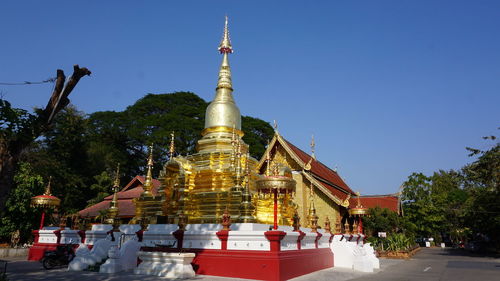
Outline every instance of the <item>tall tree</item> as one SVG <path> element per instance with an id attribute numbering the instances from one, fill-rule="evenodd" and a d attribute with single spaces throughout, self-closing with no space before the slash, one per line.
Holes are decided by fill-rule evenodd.
<path id="1" fill-rule="evenodd" d="M 498 251 L 500 248 L 500 239 L 498 233 L 500 225 L 500 144 L 496 143 L 491 149 L 485 151 L 479 150 L 469 149 L 471 156 L 478 156 L 477 160 L 463 168 L 463 172 L 465 179 L 465 188 L 468 194 L 465 213 L 466 224 L 474 233 L 486 235 Z"/>
<path id="2" fill-rule="evenodd" d="M 69 103 L 68 97 L 81 78 L 92 73 L 86 68 L 81 68 L 75 64 L 73 74 L 65 84 L 65 76 L 63 70 L 57 70 L 57 76 L 53 93 L 46 107 L 42 110 L 38 110 L 33 114 L 17 109 L 11 107 L 10 103 L 4 100 L 0 100 L 0 205 L 0 212 L 4 210 L 6 201 L 13 186 L 13 180 L 20 155 L 31 143 L 43 133 L 50 130 L 53 119 L 57 114 L 61 110 Z"/>
<path id="3" fill-rule="evenodd" d="M 29 163 L 21 162 L 18 170 L 14 178 L 15 187 L 12 191 L 6 203 L 6 207 L 4 215 L 0 219 L 0 241 L 2 240 L 6 241 L 14 231 L 19 230 L 21 237 L 21 242 L 25 241 L 31 236 L 31 232 L 37 225 L 39 221 L 39 212 L 35 209 L 30 207 L 31 197 L 42 194 L 44 189 L 43 184 L 43 178 L 35 172 Z"/>

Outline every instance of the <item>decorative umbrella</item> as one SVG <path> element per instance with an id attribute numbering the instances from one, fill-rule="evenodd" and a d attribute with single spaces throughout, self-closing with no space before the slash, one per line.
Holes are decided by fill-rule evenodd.
<path id="1" fill-rule="evenodd" d="M 277 231 L 278 225 L 278 218 L 277 220 L 278 212 L 278 194 L 282 194 L 291 193 L 295 192 L 295 187 L 296 183 L 292 176 L 290 168 L 284 166 L 280 167 L 276 164 L 272 175 L 269 175 L 269 167 L 267 170 L 266 174 L 263 178 L 256 181 L 257 189 L 259 193 L 272 193 L 274 198 L 274 222 L 273 229 Z M 270 164 L 268 155 L 268 168 Z"/>
<path id="2" fill-rule="evenodd" d="M 367 215 L 367 213 L 368 209 L 363 206 L 360 201 L 360 193 L 358 192 L 356 193 L 357 197 L 357 204 L 354 208 L 350 208 L 349 210 L 349 214 L 354 217 L 355 221 L 353 227 L 353 228 L 354 231 L 362 234 L 363 232 L 362 216 Z M 357 219 L 358 223 L 356 225 L 356 221 Z M 358 228 L 356 229 L 354 229 L 354 228 Z"/>
<path id="3" fill-rule="evenodd" d="M 42 195 L 35 196 L 31 198 L 31 207 L 40 208 L 42 208 L 42 213 L 40 225 L 39 229 L 42 229 L 44 225 L 45 215 L 47 209 L 57 209 L 58 206 L 60 206 L 60 199 L 54 196 L 52 196 L 51 191 L 51 178 L 50 176 L 48 184 L 45 190 L 45 193 Z"/>

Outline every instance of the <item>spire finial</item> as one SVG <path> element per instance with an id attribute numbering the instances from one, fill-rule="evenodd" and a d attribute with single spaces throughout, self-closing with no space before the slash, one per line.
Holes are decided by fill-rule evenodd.
<path id="1" fill-rule="evenodd" d="M 314 199 L 314 192 L 313 190 L 314 186 L 312 182 L 310 182 L 310 197 L 309 216 L 309 222 L 311 230 L 311 232 L 317 232 L 317 227 L 318 217 L 316 214 L 315 204 Z"/>
<path id="2" fill-rule="evenodd" d="M 315 151 L 315 146 L 314 135 L 312 135 L 310 146 L 311 146 L 311 157 L 315 160 L 316 160 Z"/>
<path id="3" fill-rule="evenodd" d="M 223 37 L 219 46 L 218 49 L 221 54 L 223 54 L 223 58 L 219 73 L 219 77 L 216 89 L 224 88 L 228 89 L 232 91 L 232 87 L 231 72 L 229 64 L 228 55 L 233 52 L 233 50 L 229 36 L 228 23 L 228 19 L 226 15 Z"/>
<path id="4" fill-rule="evenodd" d="M 219 46 L 218 49 L 221 54 L 230 53 L 234 52 L 233 51 L 233 50 L 230 39 L 228 25 L 228 17 L 226 14 L 225 18 L 225 22 L 223 36 Z"/>
<path id="5" fill-rule="evenodd" d="M 49 180 L 47 185 L 45 191 L 44 195 L 49 195 L 49 196 L 53 195 L 51 193 L 51 182 L 52 176 L 49 176 Z"/>
<path id="6" fill-rule="evenodd" d="M 169 154 L 170 159 L 172 158 L 175 152 L 175 135 L 173 130 L 170 135 L 171 139 L 170 141 Z"/>
<path id="7" fill-rule="evenodd" d="M 118 195 L 117 195 L 120 183 L 119 179 L 120 163 L 118 163 L 116 172 L 115 179 L 113 187 L 113 192 L 114 192 L 112 200 L 110 206 L 111 209 L 117 209 L 118 207 Z"/>
<path id="8" fill-rule="evenodd" d="M 239 108 L 237 107 L 232 94 L 233 90 L 232 84 L 231 71 L 229 63 L 229 56 L 233 51 L 233 50 L 229 36 L 228 19 L 226 18 L 222 40 L 219 45 L 218 50 L 223 56 L 218 75 L 215 98 L 208 106 L 205 113 L 205 129 L 212 128 L 212 132 L 215 128 L 215 131 L 228 133 L 227 128 L 231 128 L 234 125 L 240 136 L 241 134 L 241 114 Z M 202 132 L 202 135 L 207 135 Z"/>
<path id="9" fill-rule="evenodd" d="M 151 195 L 151 191 L 153 186 L 152 181 L 152 176 L 153 156 L 153 142 L 149 147 L 150 151 L 147 164 L 147 170 L 146 179 L 144 185 L 144 194 L 147 195 Z"/>
<path id="10" fill-rule="evenodd" d="M 277 120 L 273 120 L 273 127 L 276 134 L 278 134 L 278 125 Z"/>
<path id="11" fill-rule="evenodd" d="M 237 143 L 235 130 L 235 126 L 233 123 L 231 142 L 231 148 L 232 146 L 231 153 L 230 166 L 231 170 L 235 171 L 235 165 L 237 149 Z"/>
<path id="12" fill-rule="evenodd" d="M 114 187 L 117 187 L 118 188 L 120 184 L 120 179 L 119 175 L 120 171 L 120 163 L 118 163 L 117 166 L 116 174 L 115 176 Z"/>
<path id="13" fill-rule="evenodd" d="M 360 191 L 356 192 L 357 198 L 357 204 L 356 208 L 362 208 L 362 206 L 360 200 L 360 192 L 358 192 Z"/>
<path id="14" fill-rule="evenodd" d="M 270 159 L 270 142 L 268 139 L 267 143 L 268 141 L 266 156 L 266 176 L 269 176 L 270 174 L 270 164 L 271 166 Z"/>

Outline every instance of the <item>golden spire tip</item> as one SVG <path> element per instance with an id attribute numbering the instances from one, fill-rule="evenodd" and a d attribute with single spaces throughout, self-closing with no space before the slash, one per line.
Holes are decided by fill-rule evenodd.
<path id="1" fill-rule="evenodd" d="M 116 174 L 115 176 L 114 187 L 119 187 L 120 183 L 119 177 L 120 169 L 120 163 L 118 163 L 117 166 Z"/>
<path id="2" fill-rule="evenodd" d="M 312 135 L 310 146 L 311 148 L 311 157 L 315 160 L 316 160 L 315 151 L 315 146 L 314 135 Z"/>
<path id="3" fill-rule="evenodd" d="M 175 135 L 173 130 L 170 135 L 171 137 L 170 145 L 169 150 L 170 158 L 172 158 L 175 152 Z"/>

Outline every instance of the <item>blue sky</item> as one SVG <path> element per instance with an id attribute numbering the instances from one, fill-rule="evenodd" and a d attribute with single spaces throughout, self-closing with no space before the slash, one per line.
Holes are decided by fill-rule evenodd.
<path id="1" fill-rule="evenodd" d="M 242 114 L 278 122 L 280 134 L 307 152 L 312 133 L 315 137 L 317 159 L 332 167 L 337 167 L 340 174 L 354 190 L 372 194 L 396 192 L 401 183 L 413 172 L 431 173 L 439 169 L 457 169 L 469 162 L 465 146 L 487 149 L 491 144 L 480 137 L 498 133 L 500 117 L 500 0 L 457 1 L 442 1 L 366 1 L 43 1 L 3 1 L 0 5 L 0 82 L 38 81 L 55 76 L 55 70 L 60 67 L 70 76 L 73 64 L 88 67 L 94 74 L 82 80 L 70 97 L 77 107 L 87 113 L 103 110 L 122 110 L 147 93 L 164 93 L 178 91 L 192 91 L 206 100 L 212 100 L 221 58 L 216 49 L 221 37 L 224 15 L 229 15 L 231 37 L 235 52 L 230 58 L 233 76 L 234 95 Z M 52 90 L 52 84 L 24 86 L 0 86 L 3 96 L 15 106 L 29 109 L 35 106 L 44 106 Z"/>

